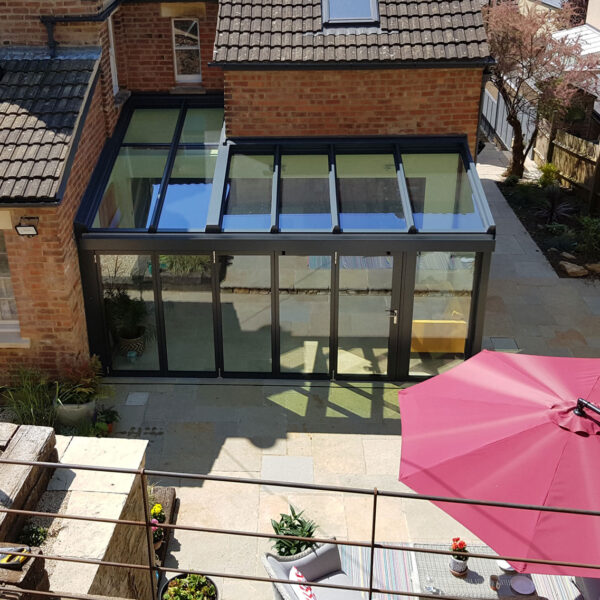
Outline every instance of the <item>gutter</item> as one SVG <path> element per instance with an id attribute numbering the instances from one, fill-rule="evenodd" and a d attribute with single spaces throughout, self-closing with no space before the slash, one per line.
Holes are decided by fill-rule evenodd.
<path id="1" fill-rule="evenodd" d="M 399 68 L 416 69 L 439 68 L 474 68 L 489 67 L 496 62 L 491 56 L 483 59 L 455 59 L 442 61 L 438 60 L 398 61 L 357 61 L 353 62 L 329 61 L 312 62 L 308 63 L 299 61 L 259 62 L 248 61 L 236 63 L 224 61 L 210 61 L 207 66 L 221 67 L 225 70 L 279 70 L 283 69 L 310 70 L 318 69 L 324 70 L 381 69 Z"/>
<path id="2" fill-rule="evenodd" d="M 57 43 L 54 37 L 54 28 L 57 23 L 95 22 L 105 22 L 111 14 L 119 7 L 123 0 L 113 0 L 109 5 L 100 12 L 95 14 L 69 15 L 40 15 L 40 21 L 46 26 L 48 37 L 48 45 L 51 57 L 55 58 Z"/>

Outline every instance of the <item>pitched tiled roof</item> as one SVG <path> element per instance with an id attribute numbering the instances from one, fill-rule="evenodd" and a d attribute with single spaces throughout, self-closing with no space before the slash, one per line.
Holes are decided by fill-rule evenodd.
<path id="1" fill-rule="evenodd" d="M 481 13 L 481 0 L 379 0 L 380 23 L 377 27 L 343 28 L 323 27 L 321 15 L 322 0 L 220 0 L 219 18 L 215 47 L 214 62 L 222 64 L 258 63 L 318 63 L 339 62 L 361 63 L 466 60 L 477 61 L 488 60 L 490 55 Z"/>
<path id="2" fill-rule="evenodd" d="M 50 58 L 44 48 L 2 48 L 0 52 L 0 203 L 50 202 L 60 200 L 57 196 L 82 109 L 89 92 L 99 55 L 98 49 L 64 49 L 54 58 Z"/>

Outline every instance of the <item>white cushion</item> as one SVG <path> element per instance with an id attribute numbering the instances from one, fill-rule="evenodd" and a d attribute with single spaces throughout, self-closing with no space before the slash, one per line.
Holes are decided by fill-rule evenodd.
<path id="1" fill-rule="evenodd" d="M 291 585 L 292 589 L 299 600 L 316 600 L 316 597 L 313 591 L 311 586 L 303 585 Z M 305 576 L 294 566 L 290 571 L 289 575 L 289 579 L 293 581 L 306 582 Z"/>

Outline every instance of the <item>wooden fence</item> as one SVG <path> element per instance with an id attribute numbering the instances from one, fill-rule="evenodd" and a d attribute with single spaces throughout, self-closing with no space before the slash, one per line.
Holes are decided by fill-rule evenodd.
<path id="1" fill-rule="evenodd" d="M 569 185 L 579 190 L 589 201 L 590 211 L 595 214 L 600 213 L 600 144 L 585 140 L 558 129 L 551 140 L 547 133 L 542 131 L 538 134 L 534 151 L 534 156 L 537 163 L 541 165 L 547 162 L 551 162 L 558 168 L 561 178 Z"/>

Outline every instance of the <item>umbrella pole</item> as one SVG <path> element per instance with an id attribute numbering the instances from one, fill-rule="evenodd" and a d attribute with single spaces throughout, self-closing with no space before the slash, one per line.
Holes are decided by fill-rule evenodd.
<path id="1" fill-rule="evenodd" d="M 594 404 L 586 400 L 579 398 L 577 402 L 577 406 L 574 410 L 574 414 L 581 417 L 588 416 L 584 411 L 585 408 L 592 411 L 599 415 L 600 415 L 600 408 Z"/>

